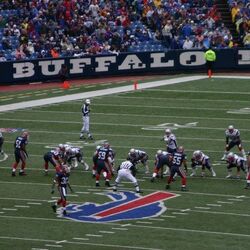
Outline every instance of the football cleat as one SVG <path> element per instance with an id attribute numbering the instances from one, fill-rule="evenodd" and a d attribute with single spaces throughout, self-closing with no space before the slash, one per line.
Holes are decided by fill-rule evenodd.
<path id="1" fill-rule="evenodd" d="M 168 189 L 170 189 L 170 185 L 168 183 L 165 188 Z"/>
<path id="2" fill-rule="evenodd" d="M 110 185 L 109 181 L 105 181 L 105 186 L 110 187 Z"/>
<path id="3" fill-rule="evenodd" d="M 24 172 L 19 172 L 19 175 L 22 176 L 26 176 L 27 174 L 23 171 Z"/>
<path id="4" fill-rule="evenodd" d="M 224 178 L 228 178 L 226 179 L 231 178 L 233 177 L 231 176 L 233 175 L 229 174 Z"/>
<path id="5" fill-rule="evenodd" d="M 155 178 L 153 176 L 150 181 L 153 183 L 155 180 Z"/>
<path id="6" fill-rule="evenodd" d="M 16 173 L 14 172 L 12 172 L 12 176 L 15 177 L 16 175 Z"/>
<path id="7" fill-rule="evenodd" d="M 142 190 L 138 190 L 138 191 L 135 192 L 137 193 L 143 193 L 143 191 Z"/>
<path id="8" fill-rule="evenodd" d="M 98 183 L 96 183 L 96 187 L 99 187 L 101 185 Z"/>
<path id="9" fill-rule="evenodd" d="M 68 214 L 65 209 L 63 212 L 64 217 L 65 216 L 69 215 Z"/>
<path id="10" fill-rule="evenodd" d="M 55 204 L 51 206 L 55 214 L 56 212 L 57 206 Z"/>
<path id="11" fill-rule="evenodd" d="M 246 183 L 248 184 L 245 186 L 245 189 L 250 189 L 250 183 Z"/>
<path id="12" fill-rule="evenodd" d="M 181 191 L 187 191 L 187 188 L 185 187 L 181 187 Z"/>

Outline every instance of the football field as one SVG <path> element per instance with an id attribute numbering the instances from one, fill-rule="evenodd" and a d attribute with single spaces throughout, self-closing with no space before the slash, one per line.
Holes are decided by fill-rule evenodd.
<path id="1" fill-rule="evenodd" d="M 90 127 L 94 137 L 94 141 L 79 139 L 82 122 L 81 112 L 82 100 L 73 100 L 32 108 L 0 112 L 0 127 L 5 138 L 3 149 L 8 156 L 7 160 L 0 157 L 0 250 L 29 249 L 65 249 L 69 250 L 84 249 L 96 250 L 113 249 L 122 249 L 161 250 L 165 249 L 206 250 L 250 250 L 250 233 L 249 229 L 250 209 L 250 190 L 244 189 L 246 183 L 245 174 L 241 171 L 241 178 L 226 179 L 227 171 L 225 162 L 221 161 L 225 145 L 225 129 L 231 124 L 240 131 L 246 153 L 250 150 L 250 80 L 233 78 L 208 78 L 187 82 L 96 97 L 91 97 Z M 44 154 L 61 143 L 82 147 L 85 161 L 92 167 L 92 157 L 96 147 L 107 140 L 116 153 L 115 163 L 117 167 L 126 157 L 131 148 L 145 150 L 149 156 L 150 175 L 145 175 L 143 166 L 138 165 L 138 172 L 136 176 L 143 193 L 135 195 L 133 185 L 128 182 L 122 182 L 117 193 L 112 192 L 112 188 L 105 187 L 103 178 L 100 182 L 100 187 L 96 187 L 91 170 L 85 171 L 81 165 L 71 171 L 70 182 L 75 193 L 68 193 L 69 216 L 64 217 L 52 211 L 51 205 L 60 195 L 56 192 L 51 195 L 51 186 L 55 171 L 50 164 L 48 177 L 44 175 Z M 165 190 L 167 176 L 150 183 L 154 165 L 154 157 L 158 149 L 165 149 L 163 138 L 165 128 L 171 128 L 177 138 L 178 145 L 183 145 L 188 159 L 187 193 L 180 190 L 182 180 L 178 177 L 169 190 Z M 112 85 L 100 85 L 73 87 L 69 90 L 38 90 L 0 93 L 0 105 L 3 105 L 51 97 L 61 96 L 111 88 Z M 24 128 L 31 132 L 27 149 L 29 156 L 27 160 L 27 176 L 11 177 L 11 167 L 14 160 L 13 145 L 15 139 Z M 197 177 L 191 177 L 191 157 L 194 150 L 201 150 L 209 156 L 217 175 L 213 178 L 207 169 L 205 178 L 200 176 L 201 169 L 197 169 Z M 238 149 L 233 147 L 233 152 L 239 154 Z M 232 174 L 236 177 L 236 168 Z M 114 183 L 115 177 L 110 182 Z M 125 86 L 129 83 L 121 83 Z"/>

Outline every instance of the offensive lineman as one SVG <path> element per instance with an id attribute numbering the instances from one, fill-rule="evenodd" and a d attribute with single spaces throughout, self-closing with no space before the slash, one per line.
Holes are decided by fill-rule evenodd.
<path id="1" fill-rule="evenodd" d="M 211 173 L 214 178 L 216 175 L 216 174 L 211 164 L 209 156 L 205 155 L 202 151 L 198 150 L 193 152 L 193 157 L 191 158 L 191 162 L 192 172 L 190 176 L 196 176 L 196 168 L 197 166 L 201 166 L 202 169 L 201 176 L 202 177 L 206 176 L 205 175 L 205 168 L 207 168 Z"/>
<path id="2" fill-rule="evenodd" d="M 127 160 L 127 161 L 122 162 L 118 169 L 118 175 L 115 181 L 115 183 L 113 187 L 113 191 L 117 191 L 117 187 L 121 180 L 123 179 L 131 181 L 134 185 L 135 187 L 136 193 L 142 193 L 142 192 L 139 187 L 137 180 L 134 175 L 135 171 L 135 167 L 132 162 Z"/>
<path id="3" fill-rule="evenodd" d="M 93 140 L 92 134 L 91 134 L 89 129 L 90 123 L 89 125 L 90 120 L 89 116 L 90 110 L 90 99 L 86 99 L 82 106 L 81 110 L 82 112 L 83 125 L 81 131 L 80 135 L 80 139 L 85 139 L 84 137 L 84 133 L 86 133 L 88 137 L 88 139 Z"/>
<path id="4" fill-rule="evenodd" d="M 232 168 L 236 167 L 237 169 L 237 173 L 236 178 L 239 179 L 240 179 L 240 170 L 242 170 L 245 174 L 247 173 L 246 166 L 246 159 L 242 157 L 238 156 L 238 155 L 231 152 L 227 155 L 226 162 L 227 160 L 227 164 L 228 174 L 225 178 L 232 178 Z"/>
<path id="5" fill-rule="evenodd" d="M 238 148 L 242 155 L 242 157 L 246 159 L 246 155 L 244 149 L 242 145 L 242 142 L 240 136 L 240 131 L 232 126 L 234 125 L 229 125 L 225 132 L 226 139 L 226 143 L 225 150 L 223 157 L 222 156 L 221 160 L 226 160 L 227 158 L 227 156 L 230 150 L 231 149 L 235 146 L 237 145 Z"/>
<path id="6" fill-rule="evenodd" d="M 144 151 L 137 149 L 132 148 L 132 150 L 131 148 L 128 154 L 127 160 L 131 161 L 133 165 L 135 165 L 139 163 L 139 162 L 142 163 L 145 168 L 145 174 L 149 174 L 148 158 L 148 154 Z"/>

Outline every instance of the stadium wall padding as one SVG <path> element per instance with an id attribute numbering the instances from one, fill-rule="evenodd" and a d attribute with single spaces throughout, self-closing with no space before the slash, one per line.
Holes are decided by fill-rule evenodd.
<path id="1" fill-rule="evenodd" d="M 175 73 L 198 72 L 205 71 L 205 66 L 204 51 L 198 50 L 170 50 L 166 52 L 147 52 L 129 53 L 111 54 L 107 55 L 85 56 L 80 58 L 72 57 L 54 59 L 50 58 L 44 59 L 0 62 L 0 73 L 1 71 L 0 85 L 8 85 L 20 83 L 43 82 L 59 80 L 58 72 L 63 64 L 67 65 L 70 78 L 99 77 L 103 76 L 126 75 L 149 73 Z M 214 66 L 214 71 L 219 70 L 250 70 L 250 49 L 225 49 L 223 50 L 216 50 L 217 59 Z"/>

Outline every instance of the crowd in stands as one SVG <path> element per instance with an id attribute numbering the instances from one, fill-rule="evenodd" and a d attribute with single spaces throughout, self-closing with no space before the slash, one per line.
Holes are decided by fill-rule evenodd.
<path id="1" fill-rule="evenodd" d="M 250 0 L 241 0 L 237 2 L 237 1 L 228 0 L 229 6 L 230 4 L 232 18 L 232 22 L 236 25 L 236 29 L 239 35 L 240 40 L 244 42 L 243 43 L 244 47 L 249 48 L 250 48 Z"/>
<path id="2" fill-rule="evenodd" d="M 41 58 L 51 57 L 55 58 L 69 56 L 80 57 L 86 55 L 148 51 L 164 51 L 170 49 L 201 49 L 210 47 L 219 48 L 229 48 L 234 46 L 230 32 L 223 24 L 213 0 L 14 0 L 0 0 L 0 61 Z M 237 13 L 234 20 L 238 20 Z"/>

